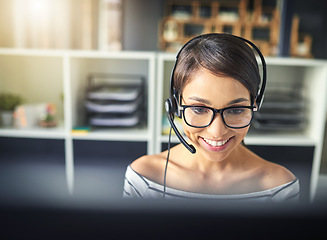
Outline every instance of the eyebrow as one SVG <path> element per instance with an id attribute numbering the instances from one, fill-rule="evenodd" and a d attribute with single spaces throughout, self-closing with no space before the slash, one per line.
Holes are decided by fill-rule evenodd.
<path id="1" fill-rule="evenodd" d="M 211 105 L 211 102 L 210 101 L 199 97 L 193 96 L 188 98 L 189 100 L 193 100 L 204 104 Z"/>
<path id="2" fill-rule="evenodd" d="M 189 100 L 193 100 L 204 104 L 210 105 L 212 104 L 209 100 L 194 96 L 188 98 Z M 227 105 L 231 105 L 243 102 L 249 102 L 249 100 L 245 98 L 237 98 L 239 99 L 235 99 L 229 102 Z"/>
<path id="3" fill-rule="evenodd" d="M 249 100 L 245 98 L 239 98 L 234 100 L 233 100 L 228 103 L 228 105 L 236 104 L 242 102 L 249 102 Z"/>

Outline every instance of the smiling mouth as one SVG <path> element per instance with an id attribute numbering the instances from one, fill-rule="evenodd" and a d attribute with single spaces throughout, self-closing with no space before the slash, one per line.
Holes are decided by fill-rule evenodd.
<path id="1" fill-rule="evenodd" d="M 217 141 L 203 138 L 204 141 L 208 144 L 214 147 L 220 147 L 226 144 L 231 138 L 227 139 L 228 140 Z"/>

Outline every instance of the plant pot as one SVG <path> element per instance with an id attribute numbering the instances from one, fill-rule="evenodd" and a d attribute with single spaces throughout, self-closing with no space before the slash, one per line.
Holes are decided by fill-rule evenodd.
<path id="1" fill-rule="evenodd" d="M 11 111 L 1 111 L 1 126 L 4 127 L 12 127 L 13 125 L 13 112 Z"/>

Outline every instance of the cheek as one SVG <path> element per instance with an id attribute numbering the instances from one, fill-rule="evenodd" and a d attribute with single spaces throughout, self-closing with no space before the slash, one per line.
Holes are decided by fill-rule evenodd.
<path id="1" fill-rule="evenodd" d="M 245 127 L 247 128 L 239 129 L 235 129 L 233 130 L 235 134 L 236 138 L 238 138 L 240 143 L 244 138 L 248 132 L 249 128 L 250 127 Z"/>
<path id="2" fill-rule="evenodd" d="M 191 140 L 196 138 L 196 135 L 197 135 L 205 130 L 205 128 L 196 128 L 188 126 L 184 121 L 183 123 L 183 130 L 186 136 Z M 231 136 L 235 136 L 237 142 L 241 142 L 244 138 L 248 132 L 249 128 L 249 125 L 248 127 L 240 129 L 231 129 L 229 128 L 228 134 Z M 192 137 L 192 135 L 195 135 L 195 136 Z"/>
<path id="3" fill-rule="evenodd" d="M 193 137 L 191 137 L 193 134 L 197 134 L 203 131 L 203 128 L 196 128 L 188 126 L 183 120 L 183 130 L 186 136 L 190 139 Z"/>
<path id="4" fill-rule="evenodd" d="M 194 134 L 202 131 L 207 128 L 196 128 L 188 126 L 185 122 L 184 120 L 182 123 L 183 129 L 185 133 L 188 132 L 192 134 Z M 231 132 L 235 132 L 235 134 L 240 135 L 246 135 L 249 130 L 250 126 L 249 126 L 245 128 L 238 129 L 226 128 Z"/>

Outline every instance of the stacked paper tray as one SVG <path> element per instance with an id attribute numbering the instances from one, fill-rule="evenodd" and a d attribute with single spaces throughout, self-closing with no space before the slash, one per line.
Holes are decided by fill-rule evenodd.
<path id="1" fill-rule="evenodd" d="M 297 131 L 302 130 L 305 126 L 306 121 L 305 116 L 305 102 L 304 98 L 297 94 L 290 92 L 268 92 L 265 97 L 265 99 L 261 110 L 255 113 L 253 121 L 253 125 L 255 129 L 260 130 L 274 130 L 293 131 Z"/>
<path id="2" fill-rule="evenodd" d="M 85 107 L 88 114 L 88 125 L 99 127 L 126 126 L 135 126 L 141 123 L 144 118 L 144 93 L 143 88 L 144 80 L 141 76 L 115 75 L 117 76 L 107 75 L 96 75 L 89 79 L 89 84 L 86 96 Z"/>

